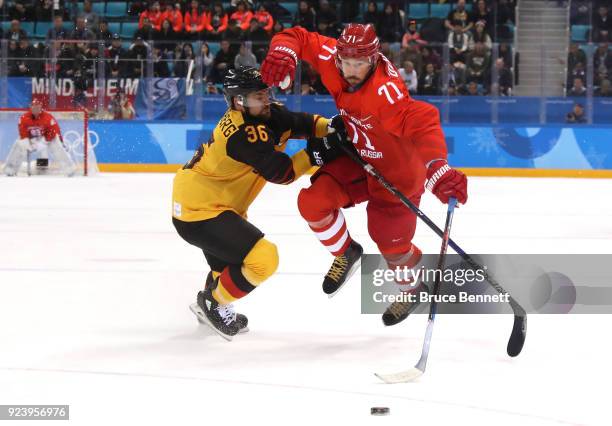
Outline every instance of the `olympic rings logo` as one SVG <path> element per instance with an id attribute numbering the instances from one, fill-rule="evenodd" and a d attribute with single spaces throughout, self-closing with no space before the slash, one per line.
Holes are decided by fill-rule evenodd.
<path id="1" fill-rule="evenodd" d="M 73 154 L 75 156 L 82 157 L 84 156 L 83 149 L 84 142 L 83 138 L 82 133 L 75 130 L 67 130 L 63 135 L 63 141 L 65 146 L 69 153 Z M 99 135 L 93 130 L 88 130 L 88 146 L 90 150 L 94 149 L 98 145 L 100 141 Z"/>

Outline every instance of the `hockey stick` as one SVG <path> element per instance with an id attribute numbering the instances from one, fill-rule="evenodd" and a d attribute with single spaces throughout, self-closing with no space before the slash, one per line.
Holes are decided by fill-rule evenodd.
<path id="1" fill-rule="evenodd" d="M 508 294 L 508 299 L 514 315 L 514 319 L 513 328 L 507 346 L 507 352 L 509 356 L 514 357 L 520 354 L 526 338 L 526 329 L 527 319 L 526 312 L 522 306 L 513 298 L 504 289 L 482 266 L 477 263 L 451 239 L 449 238 L 449 246 L 465 261 L 474 269 L 480 270 L 484 273 L 484 277 L 497 292 L 501 294 Z M 383 177 L 375 168 L 360 157 L 354 149 L 342 143 L 338 144 L 344 152 L 352 159 L 362 166 L 365 171 L 374 178 L 386 189 L 400 199 L 400 201 L 412 211 L 435 232 L 438 236 L 443 237 L 443 231 L 423 212 L 403 194 Z"/>
<path id="2" fill-rule="evenodd" d="M 26 150 L 26 158 L 27 176 L 31 176 L 31 164 L 30 166 L 31 158 L 31 152 L 28 148 L 28 150 Z"/>
<path id="3" fill-rule="evenodd" d="M 375 373 L 376 376 L 388 384 L 410 382 L 418 378 L 425 372 L 433 330 L 434 322 L 437 311 L 437 303 L 436 298 L 439 294 L 440 290 L 440 284 L 445 264 L 445 260 L 455 207 L 457 202 L 456 198 L 450 198 L 449 200 L 446 220 L 437 269 L 440 273 L 436 275 L 433 291 L 434 298 L 431 303 L 428 321 L 421 356 L 415 367 L 409 370 L 397 373 L 387 374 L 381 374 Z"/>

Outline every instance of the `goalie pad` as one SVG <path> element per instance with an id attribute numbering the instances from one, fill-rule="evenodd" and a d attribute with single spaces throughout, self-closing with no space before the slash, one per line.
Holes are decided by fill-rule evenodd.
<path id="1" fill-rule="evenodd" d="M 28 150 L 31 150 L 31 145 L 29 139 L 23 138 L 16 141 L 10 151 L 6 159 L 6 160 L 3 172 L 8 176 L 12 176 L 16 175 L 21 165 L 26 159 Z"/>
<path id="2" fill-rule="evenodd" d="M 55 136 L 53 140 L 48 143 L 48 149 L 51 156 L 54 161 L 58 162 L 61 169 L 62 173 L 68 176 L 73 176 L 76 170 L 76 166 L 71 158 L 59 136 Z"/>

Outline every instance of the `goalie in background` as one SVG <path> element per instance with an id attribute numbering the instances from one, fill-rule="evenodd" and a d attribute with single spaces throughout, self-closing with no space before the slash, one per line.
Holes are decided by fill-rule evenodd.
<path id="1" fill-rule="evenodd" d="M 29 162 L 29 154 L 37 153 L 36 165 L 37 171 L 44 173 L 49 167 L 49 153 L 53 161 L 57 162 L 62 173 L 68 176 L 74 175 L 76 168 L 63 143 L 61 131 L 56 120 L 50 113 L 43 111 L 42 104 L 39 100 L 33 100 L 29 111 L 21 116 L 18 123 L 19 137 L 11 149 L 7 157 L 3 173 L 8 176 L 16 176 L 22 164 L 27 158 Z"/>

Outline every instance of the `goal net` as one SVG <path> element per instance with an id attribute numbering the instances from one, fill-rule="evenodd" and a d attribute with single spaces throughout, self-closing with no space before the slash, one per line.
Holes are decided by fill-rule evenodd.
<path id="1" fill-rule="evenodd" d="M 76 175 L 91 176 L 98 173 L 97 161 L 93 149 L 98 141 L 97 135 L 89 131 L 87 111 L 81 110 L 56 110 L 46 109 L 58 122 L 65 147 L 77 167 Z M 4 168 L 5 161 L 13 145 L 19 138 L 18 123 L 21 116 L 30 109 L 0 109 L 0 174 Z M 27 160 L 23 162 L 18 174 L 47 175 L 56 175 L 61 174 L 60 168 L 50 152 L 47 168 L 37 164 L 37 152 L 32 152 L 29 156 L 29 168 Z"/>

